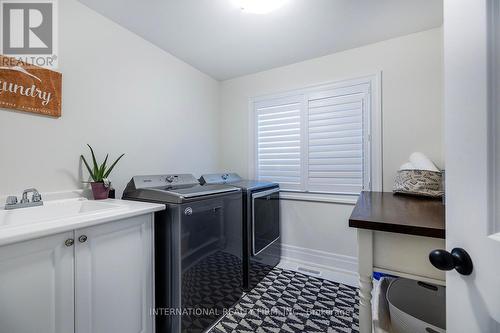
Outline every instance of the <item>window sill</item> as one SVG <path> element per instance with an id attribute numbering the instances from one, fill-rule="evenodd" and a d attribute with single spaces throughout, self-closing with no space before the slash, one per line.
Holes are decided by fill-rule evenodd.
<path id="1" fill-rule="evenodd" d="M 303 201 L 317 202 L 328 203 L 335 203 L 342 204 L 355 205 L 358 199 L 359 195 L 335 194 L 313 193 L 301 192 L 283 191 L 283 189 L 280 193 L 280 199 L 286 200 Z"/>

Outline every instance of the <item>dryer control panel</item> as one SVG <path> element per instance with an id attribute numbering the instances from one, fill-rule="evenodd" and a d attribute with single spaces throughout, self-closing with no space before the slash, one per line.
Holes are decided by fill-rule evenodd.
<path id="1" fill-rule="evenodd" d="M 133 177 L 135 189 L 148 188 L 159 188 L 167 186 L 181 186 L 198 185 L 199 181 L 191 174 L 173 174 L 171 175 L 159 175 L 141 176 L 137 176 Z"/>
<path id="2" fill-rule="evenodd" d="M 200 182 L 202 185 L 207 184 L 227 184 L 237 182 L 242 180 L 242 179 L 238 174 L 234 173 L 220 173 L 218 174 L 208 174 L 204 175 L 200 178 Z"/>

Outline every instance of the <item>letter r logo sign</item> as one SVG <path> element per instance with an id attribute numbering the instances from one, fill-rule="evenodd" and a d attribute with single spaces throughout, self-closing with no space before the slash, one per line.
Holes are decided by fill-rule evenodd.
<path id="1" fill-rule="evenodd" d="M 6 55 L 52 54 L 53 50 L 53 3 L 49 2 L 29 2 L 7 1 L 1 1 L 2 17 L 2 45 L 3 53 Z"/>

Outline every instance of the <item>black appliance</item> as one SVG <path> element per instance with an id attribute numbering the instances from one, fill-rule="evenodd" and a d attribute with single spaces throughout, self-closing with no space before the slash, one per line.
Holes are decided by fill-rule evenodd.
<path id="1" fill-rule="evenodd" d="M 200 183 L 206 186 L 212 186 L 216 184 L 227 184 L 241 189 L 243 197 L 242 203 L 243 223 L 243 283 L 245 290 L 251 290 L 257 284 L 280 262 L 281 254 L 280 199 L 279 193 L 280 189 L 278 183 L 243 180 L 240 176 L 234 173 L 226 173 L 224 174 L 209 174 L 201 176 Z"/>
<path id="2" fill-rule="evenodd" d="M 199 333 L 207 331 L 223 316 L 224 310 L 229 308 L 243 296 L 242 279 L 242 197 L 241 190 L 231 186 L 221 185 L 201 186 L 194 176 L 187 174 L 175 175 L 141 176 L 133 177 L 124 191 L 123 199 L 161 203 L 166 204 L 166 210 L 156 213 L 154 230 L 155 252 L 155 320 L 157 333 Z"/>

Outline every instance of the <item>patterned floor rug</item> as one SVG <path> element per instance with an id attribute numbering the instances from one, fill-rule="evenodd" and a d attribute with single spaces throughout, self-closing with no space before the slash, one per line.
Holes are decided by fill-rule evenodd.
<path id="1" fill-rule="evenodd" d="M 358 325 L 358 307 L 359 299 L 356 288 L 290 271 L 275 268 L 251 291 L 246 294 L 209 333 L 316 333 L 359 332 Z"/>

